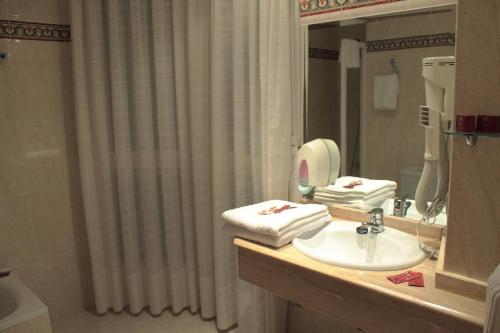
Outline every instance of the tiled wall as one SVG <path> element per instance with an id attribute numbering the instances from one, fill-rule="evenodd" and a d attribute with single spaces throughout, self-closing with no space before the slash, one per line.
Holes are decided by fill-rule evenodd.
<path id="1" fill-rule="evenodd" d="M 364 78 L 363 97 L 364 102 L 363 115 L 363 129 L 364 139 L 362 143 L 363 165 L 363 174 L 371 178 L 399 180 L 399 170 L 404 167 L 422 166 L 425 145 L 424 132 L 418 121 L 418 111 L 419 105 L 425 105 L 425 88 L 422 76 L 422 61 L 423 57 L 454 55 L 455 11 L 448 10 L 428 15 L 410 15 L 380 20 L 375 20 L 367 23 L 367 43 L 366 70 Z M 399 68 L 400 90 L 397 109 L 393 110 L 374 110 L 373 99 L 373 81 L 375 75 L 393 73 L 394 71 L 390 64 L 392 57 Z M 437 39 L 433 37 L 427 37 L 432 34 L 440 34 Z"/>
<path id="2" fill-rule="evenodd" d="M 71 60 L 71 46 L 68 36 L 57 41 L 52 41 L 47 38 L 22 39 L 17 42 L 5 38 L 5 27 L 0 33 L 0 51 L 8 51 L 11 55 L 0 62 L 0 266 L 9 266 L 48 306 L 52 319 L 64 317 L 92 303 L 90 269 L 80 189 L 72 89 Z M 49 23 L 69 27 L 69 1 L 63 0 L 10 0 L 0 2 L 0 20 L 12 20 L 30 22 L 36 28 L 44 28 L 38 23 Z"/>

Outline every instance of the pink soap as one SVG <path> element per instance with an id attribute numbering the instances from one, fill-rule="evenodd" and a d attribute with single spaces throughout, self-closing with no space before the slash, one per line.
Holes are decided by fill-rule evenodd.
<path id="1" fill-rule="evenodd" d="M 419 272 L 409 271 L 409 272 L 414 278 L 408 281 L 408 285 L 411 286 L 419 287 L 423 287 L 425 286 L 423 274 Z"/>
<path id="2" fill-rule="evenodd" d="M 414 278 L 415 278 L 410 272 L 407 272 L 396 275 L 387 277 L 390 281 L 396 284 L 400 284 L 400 283 L 409 281 Z"/>

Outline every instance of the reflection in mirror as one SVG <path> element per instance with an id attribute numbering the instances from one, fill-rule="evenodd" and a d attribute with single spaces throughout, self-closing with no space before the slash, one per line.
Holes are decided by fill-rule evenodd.
<path id="1" fill-rule="evenodd" d="M 415 192 L 423 170 L 426 139 L 424 127 L 420 125 L 419 110 L 421 105 L 428 105 L 423 74 L 423 59 L 429 57 L 455 56 L 455 10 L 454 5 L 425 10 L 311 25 L 308 32 L 309 53 L 308 64 L 307 103 L 304 122 L 304 132 L 305 142 L 320 138 L 332 139 L 339 145 L 341 152 L 341 175 L 397 182 L 397 188 L 391 197 L 376 203 L 387 213 L 418 220 L 422 219 L 415 206 Z M 436 224 L 446 224 L 445 207 L 441 214 L 437 215 Z M 450 82 L 454 83 L 454 60 L 449 74 Z M 434 192 L 426 195 L 426 201 L 431 202 L 435 197 Z M 437 176 L 432 176 L 431 180 L 436 188 Z M 445 94 L 453 94 L 453 87 Z"/>

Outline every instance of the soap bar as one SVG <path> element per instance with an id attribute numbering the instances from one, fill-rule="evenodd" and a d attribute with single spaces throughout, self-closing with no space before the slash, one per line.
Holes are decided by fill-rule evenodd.
<path id="1" fill-rule="evenodd" d="M 421 287 L 425 287 L 423 274 L 419 272 L 410 271 L 407 273 L 409 273 L 414 276 L 414 278 L 408 281 L 408 285 L 410 286 Z"/>
<path id="2" fill-rule="evenodd" d="M 409 281 L 415 278 L 415 276 L 409 271 L 407 272 L 396 275 L 387 277 L 390 281 L 396 284 L 398 284 Z"/>
<path id="3" fill-rule="evenodd" d="M 387 277 L 392 282 L 396 284 L 399 284 L 407 281 L 409 286 L 424 287 L 424 280 L 423 275 L 421 272 L 409 271 L 396 275 Z"/>

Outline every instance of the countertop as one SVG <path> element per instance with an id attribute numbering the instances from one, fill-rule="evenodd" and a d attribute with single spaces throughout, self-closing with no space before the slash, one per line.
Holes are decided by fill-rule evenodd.
<path id="1" fill-rule="evenodd" d="M 470 326 L 474 330 L 465 328 L 464 332 L 481 331 L 484 322 L 485 304 L 479 301 L 441 290 L 436 288 L 434 282 L 437 262 L 427 259 L 420 264 L 409 269 L 422 272 L 425 280 L 425 287 L 411 287 L 404 283 L 397 285 L 388 280 L 387 276 L 397 274 L 408 270 L 378 272 L 374 271 L 363 271 L 332 266 L 309 258 L 300 253 L 290 244 L 280 248 L 274 248 L 235 237 L 234 242 L 239 252 L 240 277 L 275 292 L 288 299 L 314 307 L 313 301 L 309 295 L 303 295 L 294 289 L 308 287 L 302 284 L 323 280 L 328 293 L 332 293 L 332 297 L 342 297 L 336 301 L 346 300 L 351 296 L 354 300 L 358 297 L 357 293 L 363 295 L 359 302 L 367 302 L 371 295 L 377 299 L 378 307 L 386 305 L 393 312 L 400 308 L 403 315 L 405 305 L 412 309 L 409 313 L 422 311 L 423 321 L 427 316 L 431 322 L 433 313 L 439 327 L 448 327 L 447 321 L 451 321 L 451 327 Z M 258 278 L 265 275 L 269 279 L 282 274 L 283 284 L 287 274 L 295 280 L 290 281 L 289 288 L 293 288 L 289 295 L 287 289 L 272 281 L 266 282 L 265 278 Z M 323 304 L 318 310 L 328 313 L 327 305 Z M 454 330 L 446 330 L 436 330 L 436 332 L 454 332 Z M 255 275 L 252 271 L 252 264 L 257 271 Z M 311 286 L 321 290 L 324 286 Z M 280 273 L 279 267 L 287 271 Z M 350 315 L 346 312 L 338 317 Z M 349 322 L 349 318 L 339 318 Z M 270 275 L 264 274 L 268 269 Z M 455 318 L 457 323 L 452 323 Z"/>

